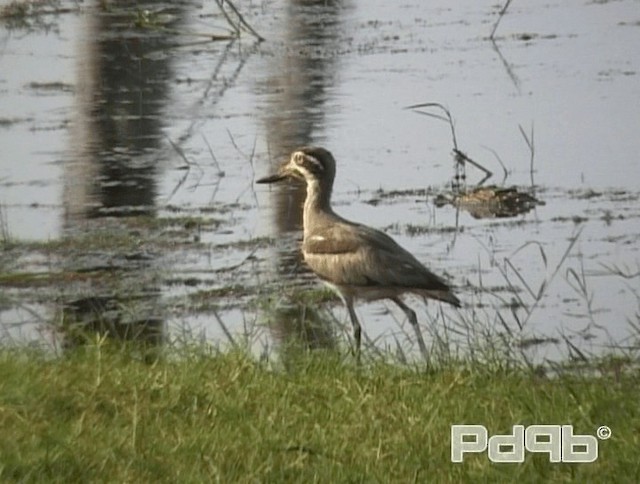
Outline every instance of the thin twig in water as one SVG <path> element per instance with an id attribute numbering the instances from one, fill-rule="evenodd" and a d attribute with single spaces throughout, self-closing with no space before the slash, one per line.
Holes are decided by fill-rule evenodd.
<path id="1" fill-rule="evenodd" d="M 574 359 L 579 359 L 586 363 L 589 363 L 589 358 L 574 344 L 570 341 L 569 337 L 564 334 L 561 334 L 561 336 L 568 348 L 570 353 L 572 352 L 579 357 Z"/>
<path id="2" fill-rule="evenodd" d="M 531 245 L 538 247 L 539 251 L 545 267 L 545 270 L 548 266 L 548 263 L 546 253 L 541 243 L 537 241 L 528 241 L 516 249 L 509 257 L 513 257 L 525 248 Z"/>
<path id="3" fill-rule="evenodd" d="M 511 268 L 514 273 L 526 289 L 533 300 L 537 303 L 544 293 L 546 287 L 547 281 L 543 281 L 538 288 L 537 293 L 533 291 L 524 278 L 512 263 L 510 258 L 505 258 L 505 265 Z M 518 248 L 509 256 L 512 258 L 522 250 L 528 246 L 533 245 L 537 246 L 544 264 L 545 269 L 548 267 L 547 258 L 544 249 L 539 242 L 529 241 Z M 504 271 L 501 268 L 501 273 L 512 289 L 514 286 L 509 282 L 508 274 L 505 267 Z M 527 312 L 531 311 L 523 302 L 518 294 L 518 298 Z M 518 318 L 514 311 L 514 317 Z"/>
<path id="4" fill-rule="evenodd" d="M 243 260 L 236 264 L 216 269 L 212 272 L 217 273 L 221 273 L 233 271 L 238 269 L 248 261 L 253 258 L 253 257 L 258 249 L 258 247 L 257 247 L 250 251 L 250 252 Z"/>
<path id="5" fill-rule="evenodd" d="M 550 277 L 544 281 L 542 285 L 538 295 L 531 308 L 529 308 L 527 316 L 523 322 L 523 325 L 527 323 L 536 308 L 542 299 L 542 297 L 561 268 L 568 257 L 571 251 L 577 242 L 582 232 L 582 227 L 577 231 L 576 235 L 571 238 L 570 242 L 562 256 L 554 271 Z"/>
<path id="6" fill-rule="evenodd" d="M 493 173 L 458 149 L 457 139 L 455 132 L 455 126 L 450 112 L 446 107 L 439 103 L 422 103 L 408 106 L 404 109 L 413 109 L 416 113 L 428 116 L 448 122 L 450 127 L 452 136 L 454 157 L 456 162 L 456 180 L 467 178 L 464 173 L 465 163 L 468 163 L 484 172 L 485 176 L 477 185 L 480 186 L 493 175 Z M 444 112 L 446 116 L 443 116 L 429 112 L 420 111 L 421 108 L 438 108 Z M 458 170 L 463 170 L 461 174 Z"/>
<path id="7" fill-rule="evenodd" d="M 235 139 L 233 135 L 229 129 L 227 128 L 226 127 L 226 131 L 231 141 L 234 148 L 243 156 L 245 156 L 245 155 L 240 149 L 235 141 Z"/>
<path id="8" fill-rule="evenodd" d="M 255 185 L 254 181 L 255 177 L 255 170 L 253 161 L 255 156 L 257 143 L 257 135 L 254 139 L 252 150 L 248 160 L 250 165 L 252 174 L 251 181 L 249 186 L 249 190 L 251 190 L 255 204 L 257 205 L 259 204 L 257 196 L 255 189 Z"/>
<path id="9" fill-rule="evenodd" d="M 415 111 L 416 113 L 436 118 L 447 122 L 450 126 L 452 135 L 454 150 L 458 149 L 454 123 L 451 115 L 449 111 L 446 107 L 439 103 L 435 103 L 424 103 L 407 106 L 403 109 L 410 109 Z M 442 110 L 446 115 L 446 117 L 441 116 L 433 113 L 422 111 L 418 111 L 418 109 L 423 108 L 431 108 L 433 107 L 438 108 Z"/>
<path id="10" fill-rule="evenodd" d="M 248 160 L 252 171 L 252 178 L 255 177 L 254 163 L 253 162 L 255 156 L 257 143 L 257 137 L 258 136 L 254 137 L 254 142 L 253 144 L 251 153 Z"/>
<path id="11" fill-rule="evenodd" d="M 5 206 L 2 204 L 0 204 L 0 243 L 4 245 L 10 245 L 12 239 L 9 228 L 7 212 Z"/>
<path id="12" fill-rule="evenodd" d="M 515 309 L 520 307 L 523 308 L 526 313 L 529 314 L 530 310 L 528 306 L 525 302 L 520 295 L 516 286 L 510 280 L 505 268 L 498 264 L 497 268 L 500 273 L 504 279 L 507 283 L 512 297 L 509 302 L 503 300 L 503 303 L 510 307 L 515 320 L 522 331 L 523 325 L 520 320 L 515 311 Z"/>
<path id="13" fill-rule="evenodd" d="M 217 176 L 219 177 L 223 177 L 225 176 L 225 172 L 221 170 L 220 166 L 207 139 L 203 134 L 202 137 L 203 140 L 207 146 L 209 152 L 215 166 L 217 170 Z"/>
<path id="14" fill-rule="evenodd" d="M 503 169 L 503 173 L 504 175 L 501 183 L 503 186 L 508 177 L 509 173 L 505 165 L 500 157 L 496 151 L 489 147 L 485 146 L 484 147 L 484 148 L 491 152 L 494 156 Z"/>
<path id="15" fill-rule="evenodd" d="M 474 166 L 486 174 L 477 184 L 477 186 L 480 186 L 493 175 L 493 172 L 487 169 L 483 166 L 469 157 L 464 153 L 456 149 L 453 150 L 455 155 L 457 163 L 468 163 Z"/>
<path id="16" fill-rule="evenodd" d="M 449 125 L 451 130 L 454 154 L 455 168 L 454 180 L 452 183 L 452 188 L 455 192 L 459 192 L 461 185 L 460 180 L 463 180 L 463 185 L 466 178 L 464 159 L 459 157 L 455 152 L 459 152 L 457 142 L 455 131 L 455 126 L 450 112 L 446 107 L 439 103 L 421 103 L 405 107 L 405 109 L 410 109 L 419 114 L 431 117 L 447 122 Z M 417 110 L 421 108 L 437 108 L 441 110 L 445 113 L 446 117 L 434 113 Z M 456 227 L 458 227 L 458 218 L 459 206 L 456 209 Z M 453 243 L 455 244 L 456 235 L 454 233 L 454 238 Z"/>
<path id="17" fill-rule="evenodd" d="M 178 155 L 180 156 L 187 166 L 187 167 L 191 167 L 192 163 L 186 156 L 183 150 L 167 136 L 166 137 L 167 139 Z"/>
<path id="18" fill-rule="evenodd" d="M 231 40 L 239 37 L 239 32 L 236 31 L 234 35 L 226 34 L 218 34 L 198 32 L 187 31 L 165 27 L 166 22 L 161 19 L 161 14 L 153 13 L 146 10 L 138 10 L 134 24 L 136 28 L 158 32 L 170 35 L 180 36 L 184 37 L 187 36 L 207 39 L 202 42 Z M 185 44 L 181 44 L 181 47 L 198 44 L 201 42 L 192 42 Z"/>
<path id="19" fill-rule="evenodd" d="M 213 184 L 214 188 L 210 199 L 209 204 L 213 204 L 213 200 L 214 201 L 220 186 L 221 179 L 225 176 L 225 171 L 221 170 L 220 166 L 206 137 L 203 134 L 202 137 L 209 151 L 211 157 L 217 170 L 217 179 Z"/>
<path id="20" fill-rule="evenodd" d="M 214 86 L 219 83 L 219 79 L 220 73 L 230 53 L 232 48 L 235 43 L 235 39 L 228 43 L 222 53 L 218 58 L 218 60 L 209 77 L 209 80 L 201 98 L 198 102 L 198 104 L 204 104 L 205 100 L 209 100 L 209 94 Z M 220 97 L 222 93 L 218 91 L 218 96 Z M 224 89 L 227 83 L 225 83 L 223 87 Z"/>
<path id="21" fill-rule="evenodd" d="M 245 20 L 243 16 L 235 6 L 230 0 L 219 0 L 218 3 L 223 10 L 223 4 L 227 4 L 231 8 L 238 18 L 240 24 L 246 28 L 248 32 L 249 32 L 253 35 L 261 42 L 265 40 L 262 36 L 255 31 Z"/>
<path id="22" fill-rule="evenodd" d="M 492 41 L 494 38 L 494 36 L 497 29 L 502 18 L 505 14 L 512 0 L 507 0 L 505 4 L 499 13 L 498 19 L 497 20 L 494 25 L 493 29 L 489 37 Z"/>
<path id="23" fill-rule="evenodd" d="M 396 352 L 395 352 L 397 360 L 403 365 L 407 365 L 408 361 L 403 347 L 398 339 L 394 333 L 393 337 L 396 345 Z"/>
<path id="24" fill-rule="evenodd" d="M 191 169 L 194 165 L 200 172 L 200 176 L 204 173 L 201 167 L 196 163 L 191 162 L 186 156 L 183 150 L 167 136 L 167 140 L 182 159 L 186 165 L 178 168 L 185 170 L 184 174 L 178 182 L 172 191 L 167 198 L 166 202 L 164 203 L 168 203 L 186 181 L 189 175 Z"/>
<path id="25" fill-rule="evenodd" d="M 234 137 L 229 129 L 227 128 L 227 133 L 231 141 L 233 146 L 240 155 L 244 157 L 248 158 L 249 163 L 252 171 L 252 180 L 255 178 L 255 173 L 253 163 L 253 159 L 255 155 L 257 142 L 257 138 L 254 138 L 254 143 L 252 149 L 251 154 L 247 156 L 239 147 L 236 142 Z M 237 203 L 247 190 L 252 190 L 254 201 L 258 203 L 257 195 L 253 189 L 254 185 L 253 181 L 251 181 L 250 181 L 248 186 L 240 192 L 235 201 Z"/>
<path id="26" fill-rule="evenodd" d="M 224 322 L 223 322 L 215 309 L 212 310 L 212 311 L 215 318 L 219 324 L 223 332 L 232 345 L 233 347 L 237 347 L 237 344 L 235 340 L 226 326 Z"/>
<path id="27" fill-rule="evenodd" d="M 533 299 L 535 300 L 537 296 L 534 292 L 530 287 L 524 278 L 513 264 L 509 258 L 505 258 L 505 264 L 510 267 L 513 272 L 517 277 Z M 540 294 L 540 291 L 537 292 Z"/>
<path id="28" fill-rule="evenodd" d="M 519 129 L 530 151 L 530 174 L 531 186 L 533 190 L 535 188 L 534 179 L 534 159 L 535 155 L 534 134 L 534 127 L 532 123 L 530 135 L 528 137 L 521 125 L 519 125 Z"/>
<path id="29" fill-rule="evenodd" d="M 494 39 L 490 39 L 492 43 L 492 46 L 495 51 L 500 59 L 509 77 L 515 86 L 519 94 L 521 92 L 520 85 L 520 80 L 513 71 L 511 66 L 504 57 L 501 52 L 497 44 Z"/>
<path id="30" fill-rule="evenodd" d="M 622 268 L 615 264 L 611 265 L 601 263 L 600 265 L 607 269 L 611 274 L 619 276 L 625 279 L 632 279 L 640 276 L 640 270 L 633 272 L 627 267 Z"/>
<path id="31" fill-rule="evenodd" d="M 238 25 L 235 24 L 229 15 L 226 11 L 223 6 L 224 0 L 216 0 L 216 4 L 217 3 L 220 10 L 223 14 L 229 25 L 230 24 L 231 25 L 236 34 L 236 37 L 239 37 L 240 33 L 240 29 L 239 29 Z"/>
<path id="32" fill-rule="evenodd" d="M 502 316 L 499 311 L 497 313 L 496 311 L 496 316 L 501 324 L 502 326 L 510 337 L 513 338 L 514 335 L 513 332 L 507 323 Z"/>

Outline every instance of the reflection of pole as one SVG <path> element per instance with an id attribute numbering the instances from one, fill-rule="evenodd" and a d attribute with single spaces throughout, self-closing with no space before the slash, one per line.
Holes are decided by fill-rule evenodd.
<path id="1" fill-rule="evenodd" d="M 137 301 L 132 299 L 118 298 L 103 296 L 90 296 L 72 299 L 63 306 L 63 330 L 65 338 L 65 347 L 72 347 L 93 342 L 90 337 L 91 333 L 95 333 L 126 341 L 134 341 L 139 342 L 148 347 L 155 347 L 162 344 L 164 321 L 158 317 L 140 314 L 138 318 L 133 318 L 123 312 L 123 307 L 131 308 Z M 148 295 L 143 298 L 156 297 L 158 295 Z"/>
<path id="2" fill-rule="evenodd" d="M 302 343 L 305 347 L 310 349 L 335 347 L 334 333 L 328 324 L 326 315 L 309 303 L 288 301 L 283 304 L 271 309 L 266 321 L 275 339 L 285 344 L 290 341 Z"/>
<path id="3" fill-rule="evenodd" d="M 91 14 L 87 14 L 83 18 L 83 32 L 79 35 L 80 39 L 77 55 L 78 61 L 76 75 L 75 110 L 73 122 L 71 123 L 69 144 L 71 160 L 67 161 L 64 166 L 64 184 L 63 197 L 64 215 L 63 230 L 72 226 L 77 217 L 86 217 L 91 205 L 93 185 L 98 178 L 98 164 L 90 161 L 92 154 L 87 152 L 87 147 L 93 144 L 95 132 L 92 126 L 92 118 L 91 113 L 95 108 L 93 96 L 98 89 L 99 77 L 99 70 L 98 63 L 100 56 L 98 49 L 98 44 L 94 41 L 84 41 L 90 37 L 88 33 L 97 31 L 98 23 L 96 16 Z"/>
<path id="4" fill-rule="evenodd" d="M 323 54 L 325 49 L 338 40 L 340 23 L 339 13 L 344 9 L 344 3 L 321 1 L 299 1 L 291 0 L 284 23 L 286 29 L 284 43 L 297 54 L 281 57 L 280 65 L 275 65 L 268 84 L 274 93 L 270 99 L 265 122 L 268 145 L 274 161 L 273 171 L 295 149 L 301 146 L 317 143 L 325 121 L 324 114 L 329 96 L 327 88 L 333 87 L 333 79 L 337 69 L 336 60 Z M 299 340 L 309 347 L 334 346 L 333 334 L 312 305 L 293 302 L 275 310 L 270 316 L 274 337 L 280 340 Z M 302 225 L 302 207 L 306 194 L 304 184 L 292 188 L 271 191 L 276 197 L 274 205 L 274 224 L 279 239 L 289 232 L 300 229 Z M 300 252 L 296 246 L 296 258 L 278 253 L 276 263 L 279 274 L 290 277 L 292 272 L 308 271 L 301 261 Z"/>
<path id="5" fill-rule="evenodd" d="M 281 64 L 275 66 L 268 85 L 273 86 L 273 93 L 267 110 L 268 114 L 265 123 L 267 132 L 268 146 L 276 164 L 281 163 L 294 149 L 304 145 L 317 143 L 320 132 L 324 126 L 326 105 L 328 97 L 327 88 L 333 87 L 333 81 L 337 68 L 334 58 L 323 55 L 323 49 L 336 41 L 339 34 L 339 13 L 344 9 L 344 5 L 322 0 L 314 1 L 291 1 L 284 21 L 286 30 L 284 42 L 295 50 L 299 49 L 297 54 L 281 57 Z M 301 226 L 302 218 L 301 208 L 305 195 L 305 189 L 302 183 L 296 191 L 276 192 L 282 194 L 276 202 L 275 224 L 279 233 L 297 229 Z"/>
<path id="6" fill-rule="evenodd" d="M 124 217 L 139 216 L 155 216 L 157 153 L 162 137 L 161 115 L 167 97 L 167 84 L 171 76 L 167 58 L 147 55 L 166 48 L 167 39 L 162 36 L 145 34 L 132 35 L 128 28 L 129 11 L 123 10 L 121 15 L 86 14 L 84 35 L 80 36 L 77 77 L 77 102 L 70 143 L 71 159 L 65 164 L 64 229 L 68 236 L 76 240 L 102 233 L 110 235 L 129 232 L 137 219 Z M 81 248 L 72 249 L 62 265 L 72 273 L 90 273 L 89 283 L 80 290 L 73 288 L 63 295 L 62 318 L 67 345 L 76 345 L 83 342 L 82 332 L 96 332 L 121 339 L 141 341 L 152 347 L 161 343 L 164 323 L 157 310 L 159 294 L 154 269 L 154 256 L 142 252 L 135 246 L 102 246 L 98 251 L 84 254 Z"/>

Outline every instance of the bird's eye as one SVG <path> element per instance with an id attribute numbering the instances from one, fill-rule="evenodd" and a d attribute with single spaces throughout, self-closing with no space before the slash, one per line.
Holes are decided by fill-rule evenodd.
<path id="1" fill-rule="evenodd" d="M 300 152 L 296 152 L 293 158 L 294 163 L 297 165 L 301 165 L 304 163 L 305 157 L 304 153 Z"/>

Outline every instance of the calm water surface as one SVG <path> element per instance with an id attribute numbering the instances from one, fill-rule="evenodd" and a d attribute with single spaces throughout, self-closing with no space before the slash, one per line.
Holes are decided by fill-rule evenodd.
<path id="1" fill-rule="evenodd" d="M 560 345 L 538 345 L 531 350 L 538 359 L 567 353 L 567 342 L 592 353 L 612 344 L 637 347 L 638 300 L 638 277 L 621 277 L 616 268 L 631 276 L 638 272 L 640 147 L 639 78 L 640 13 L 634 0 L 610 2 L 570 1 L 512 3 L 492 43 L 488 38 L 500 8 L 491 2 L 278 1 L 237 3 L 248 22 L 267 39 L 259 44 L 249 34 L 234 42 L 209 42 L 194 34 L 225 33 L 226 24 L 214 3 L 138 4 L 118 3 L 107 13 L 91 3 L 68 5 L 73 12 L 44 16 L 46 26 L 0 27 L 0 200 L 4 239 L 46 242 L 126 225 L 128 234 L 140 232 L 140 251 L 110 247 L 84 254 L 55 251 L 7 251 L 3 257 L 6 271 L 92 273 L 113 270 L 113 279 L 57 280 L 44 291 L 7 283 L 0 301 L 0 323 L 8 340 L 55 337 L 45 328 L 62 313 L 80 319 L 93 310 L 123 324 L 149 322 L 171 335 L 200 334 L 214 343 L 247 333 L 258 351 L 277 343 L 288 329 L 265 326 L 264 300 L 281 294 L 314 280 L 296 260 L 304 190 L 293 185 L 270 189 L 254 185 L 254 179 L 271 171 L 296 146 L 319 143 L 333 152 L 339 164 L 333 202 L 340 214 L 385 230 L 426 264 L 454 281 L 468 306 L 460 312 L 412 300 L 427 333 L 447 327 L 456 336 L 470 320 L 487 329 L 558 340 Z M 435 208 L 432 195 L 449 189 L 454 173 L 451 132 L 447 123 L 403 108 L 428 101 L 445 105 L 454 118 L 458 148 L 495 173 L 488 182 L 532 190 L 546 205 L 510 219 L 477 219 L 452 207 Z M 402 314 L 380 302 L 357 307 L 369 336 L 380 347 L 413 344 Z M 137 217 L 154 221 L 187 216 L 209 221 L 187 235 L 166 229 L 151 235 L 128 221 Z M 136 29 L 137 8 L 160 12 L 164 28 Z M 138 302 L 124 315 L 117 302 L 123 292 Z M 342 306 L 327 305 L 341 325 L 349 321 Z M 466 174 L 469 186 L 483 178 L 480 171 L 468 166 Z M 209 308 L 195 309 L 194 298 L 209 294 Z M 533 140 L 533 160 L 521 129 Z"/>

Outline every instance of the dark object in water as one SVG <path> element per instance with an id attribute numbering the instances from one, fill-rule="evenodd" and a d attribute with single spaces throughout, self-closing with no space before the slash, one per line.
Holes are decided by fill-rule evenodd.
<path id="1" fill-rule="evenodd" d="M 521 214 L 527 213 L 537 206 L 546 204 L 528 193 L 520 191 L 515 187 L 507 187 L 488 186 L 486 187 L 478 187 L 449 194 L 441 194 L 435 197 L 434 202 L 436 206 L 441 207 L 447 204 L 466 210 L 475 218 L 501 218 L 514 217 Z"/>

